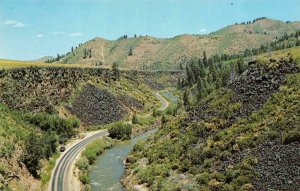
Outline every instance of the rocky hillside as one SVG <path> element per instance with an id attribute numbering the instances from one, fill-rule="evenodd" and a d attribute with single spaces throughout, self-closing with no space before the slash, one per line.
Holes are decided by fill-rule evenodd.
<path id="1" fill-rule="evenodd" d="M 4 70 L 0 70 L 0 184 L 0 190 L 40 190 L 49 180 L 57 152 L 58 144 L 64 144 L 68 140 L 75 137 L 80 132 L 90 128 L 97 128 L 97 125 L 102 125 L 131 117 L 132 113 L 151 112 L 158 103 L 156 97 L 152 94 L 155 88 L 154 81 L 160 78 L 164 86 L 176 83 L 177 76 L 181 73 L 170 73 L 166 72 L 155 74 L 145 72 L 131 71 L 121 71 L 121 76 L 117 81 L 114 74 L 110 69 L 90 68 L 50 67 L 29 67 L 27 68 L 19 68 Z"/>
<path id="2" fill-rule="evenodd" d="M 226 191 L 235 190 L 296 190 L 300 187 L 298 169 L 300 157 L 299 153 L 300 136 L 299 132 L 300 114 L 299 106 L 300 65 L 291 58 L 286 57 L 279 59 L 272 59 L 267 62 L 250 62 L 247 70 L 241 75 L 237 77 L 226 87 L 217 89 L 204 98 L 188 111 L 178 116 L 168 116 L 168 120 L 158 132 L 149 140 L 136 145 L 132 154 L 128 157 L 126 174 L 123 181 L 124 185 L 130 190 L 222 190 Z"/>
<path id="3" fill-rule="evenodd" d="M 179 69 L 179 65 L 192 57 L 202 57 L 202 52 L 206 51 L 208 56 L 219 54 L 229 54 L 238 53 L 246 49 L 257 48 L 261 45 L 270 42 L 283 35 L 293 33 L 300 29 L 300 22 L 285 23 L 281 21 L 270 19 L 262 19 L 253 23 L 245 24 L 231 25 L 214 33 L 207 35 L 182 35 L 167 39 L 150 37 L 150 36 L 123 38 L 113 41 L 106 40 L 101 38 L 95 38 L 83 44 L 78 47 L 74 47 L 65 57 L 61 58 L 59 62 L 64 63 L 78 63 L 90 65 L 105 66 L 111 66 L 113 62 L 121 63 L 121 67 L 135 69 L 149 69 L 153 70 L 160 69 Z"/>

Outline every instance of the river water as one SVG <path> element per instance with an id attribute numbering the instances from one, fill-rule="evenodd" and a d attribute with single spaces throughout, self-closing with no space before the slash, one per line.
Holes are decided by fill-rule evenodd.
<path id="1" fill-rule="evenodd" d="M 93 191 L 123 191 L 122 184 L 121 186 L 120 180 L 125 170 L 125 166 L 122 161 L 128 156 L 133 147 L 137 142 L 141 140 L 146 140 L 147 136 L 155 132 L 155 130 L 151 130 L 137 136 L 131 140 L 125 141 L 116 145 L 112 148 L 106 151 L 96 160 L 95 165 L 93 165 L 90 171 L 89 175 L 91 179 L 91 185 Z"/>

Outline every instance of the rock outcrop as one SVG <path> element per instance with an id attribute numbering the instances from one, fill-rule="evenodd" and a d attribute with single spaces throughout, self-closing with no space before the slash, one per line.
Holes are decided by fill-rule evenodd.
<path id="1" fill-rule="evenodd" d="M 241 103 L 241 107 L 237 110 L 231 115 L 230 115 L 225 124 L 219 128 L 226 128 L 232 125 L 236 121 L 238 117 L 243 118 L 247 117 L 253 112 L 257 110 L 270 98 L 271 94 L 277 91 L 280 85 L 285 84 L 285 75 L 300 72 L 300 70 L 293 61 L 292 59 L 288 60 L 282 59 L 278 61 L 274 60 L 270 60 L 272 66 L 268 65 L 258 66 L 256 65 L 260 64 L 255 61 L 249 62 L 249 69 L 245 71 L 242 75 L 236 78 L 233 82 L 229 84 L 227 88 L 233 91 L 234 95 L 230 98 L 230 104 L 237 103 Z M 217 111 L 207 111 L 208 105 L 209 104 L 205 103 L 200 105 L 190 112 L 189 117 L 183 121 L 190 123 L 191 121 L 206 120 L 210 120 L 214 116 L 218 115 Z"/>
<path id="2" fill-rule="evenodd" d="M 79 81 L 86 80 L 93 76 L 96 76 L 106 78 L 110 78 L 111 74 L 111 71 L 107 69 L 98 69 L 66 68 L 54 68 L 56 67 L 42 68 L 33 67 L 31 68 L 24 68 L 8 70 L 0 72 L 0 101 L 8 105 L 11 109 L 24 110 L 28 110 L 34 112 L 47 112 L 51 113 L 56 105 L 68 100 L 74 88 L 75 88 Z"/>
<path id="3" fill-rule="evenodd" d="M 119 101 L 116 96 L 115 96 L 106 90 L 98 88 L 92 85 L 87 85 L 84 89 L 79 95 L 68 109 L 80 119 L 84 123 L 88 125 L 102 124 L 106 124 L 117 121 L 123 118 L 127 113 L 125 109 L 121 107 Z"/>

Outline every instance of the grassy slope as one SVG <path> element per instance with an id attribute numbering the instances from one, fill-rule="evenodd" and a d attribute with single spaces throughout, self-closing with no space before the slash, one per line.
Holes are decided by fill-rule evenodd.
<path id="1" fill-rule="evenodd" d="M 44 63 L 29 61 L 24 61 L 10 60 L 6 60 L 0 59 L 0 69 L 8 69 L 17 68 L 34 67 L 90 67 L 84 65 L 84 66 L 80 64 L 67 64 L 49 63 Z"/>
<path id="2" fill-rule="evenodd" d="M 2 171 L 12 172 L 21 177 L 20 181 L 13 180 L 9 182 L 10 187 L 19 190 L 29 190 L 31 183 L 29 182 L 34 182 L 39 187 L 41 182 L 31 177 L 27 171 L 19 167 L 17 161 L 20 161 L 20 156 L 24 150 L 23 146 L 28 134 L 34 129 L 40 130 L 38 128 L 23 121 L 22 113 L 8 109 L 5 105 L 0 105 L 0 168 L 6 170 L 0 170 L 0 172 L 5 179 L 6 175 Z M 107 90 L 116 95 L 125 94 L 134 98 L 145 104 L 145 109 L 141 110 L 134 108 L 126 108 L 130 111 L 129 115 L 134 112 L 140 113 L 152 111 L 153 108 L 157 106 L 157 101 L 154 95 L 152 94 L 153 90 L 140 81 L 140 79 L 134 78 L 133 79 L 128 76 L 123 76 L 120 81 L 111 80 L 108 82 L 100 77 L 93 77 L 88 81 L 81 82 L 73 91 L 72 95 L 67 102 L 71 104 L 73 99 L 82 91 L 84 86 L 88 83 Z M 56 155 L 55 155 L 48 161 L 43 161 L 43 168 L 41 176 L 42 184 L 46 184 L 49 179 L 51 171 L 55 163 Z M 55 107 L 60 112 L 64 111 L 61 116 L 69 116 L 70 114 L 64 108 L 65 103 L 61 103 Z M 28 62 L 19 62 L 15 61 L 13 66 L 9 64 L 9 67 L 23 67 L 27 66 Z M 7 80 L 6 83 L 18 83 L 18 81 L 10 80 L 6 78 L 1 78 L 0 81 Z M 18 93 L 15 92 L 16 97 L 26 100 L 29 98 L 23 95 L 18 97 Z M 99 128 L 103 128 L 98 126 L 94 127 L 90 127 L 87 129 Z M 12 160 L 6 160 L 5 155 L 9 158 L 12 156 Z M 31 95 L 31 99 L 36 99 Z M 80 129 L 85 129 L 88 127 L 84 127 Z M 1 187 L 1 180 L 0 178 L 0 189 Z M 30 63 L 31 67 L 34 63 Z M 43 82 L 35 82 L 37 84 Z M 128 120 L 132 117 L 128 116 Z M 26 185 L 23 189 L 22 185 Z M 40 65 L 36 64 L 35 66 Z"/>
<path id="3" fill-rule="evenodd" d="M 297 74 L 291 74 L 287 76 L 287 83 L 281 86 L 278 92 L 273 94 L 269 100 L 257 111 L 253 113 L 248 118 L 240 118 L 228 128 L 223 130 L 217 128 L 220 124 L 224 124 L 232 113 L 241 107 L 241 103 L 232 104 L 229 100 L 235 94 L 230 90 L 226 89 L 222 89 L 215 91 L 207 97 L 200 103 L 208 103 L 208 107 L 204 112 L 209 115 L 216 113 L 210 121 L 198 121 L 185 128 L 180 122 L 185 116 L 170 117 L 170 122 L 157 132 L 152 141 L 141 142 L 135 148 L 133 153 L 130 157 L 131 162 L 129 164 L 130 174 L 127 178 L 131 185 L 138 184 L 143 184 L 153 190 L 252 190 L 256 175 L 252 168 L 260 162 L 256 152 L 249 154 L 246 151 L 268 141 L 277 141 L 287 144 L 299 139 L 300 105 L 299 99 L 300 91 L 300 73 Z M 285 51 L 285 56 L 289 51 L 294 55 L 299 55 L 298 48 Z M 234 163 L 223 163 L 229 158 L 233 159 Z M 247 153 L 236 161 L 242 152 Z"/>
<path id="4" fill-rule="evenodd" d="M 201 56 L 203 51 L 207 51 L 208 55 L 213 55 L 217 53 L 237 53 L 246 49 L 247 48 L 256 48 L 263 44 L 274 40 L 276 36 L 282 36 L 285 32 L 292 33 L 300 29 L 300 25 L 296 22 L 287 24 L 280 21 L 269 19 L 259 20 L 253 24 L 245 25 L 232 25 L 218 31 L 209 35 L 202 36 L 198 35 L 182 35 L 167 39 L 148 37 L 148 36 L 111 41 L 99 38 L 96 38 L 87 42 L 76 49 L 74 53 L 70 53 L 60 61 L 63 63 L 78 63 L 90 65 L 93 65 L 100 62 L 105 66 L 109 66 L 114 62 L 119 62 L 123 68 L 142 69 L 143 67 L 151 69 L 163 69 L 178 68 L 179 64 L 188 58 Z M 83 53 L 85 49 L 92 49 L 92 58 L 83 59 Z M 128 54 L 131 47 L 133 48 L 133 55 L 129 56 Z M 253 30 L 252 34 L 248 33 Z"/>

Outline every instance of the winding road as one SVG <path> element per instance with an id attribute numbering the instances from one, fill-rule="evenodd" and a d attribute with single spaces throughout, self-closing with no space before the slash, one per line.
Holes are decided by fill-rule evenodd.
<path id="1" fill-rule="evenodd" d="M 73 170 L 73 165 L 75 160 L 79 155 L 82 150 L 91 142 L 97 138 L 105 136 L 109 135 L 108 134 L 107 130 L 99 130 L 101 131 L 96 131 L 91 133 L 84 138 L 74 143 L 57 159 L 55 168 L 52 172 L 50 181 L 49 186 L 49 191 L 73 191 L 73 188 L 69 188 L 72 187 L 77 187 L 74 185 L 72 185 L 71 181 L 73 174 L 72 176 Z M 154 94 L 159 101 L 160 101 L 162 105 L 159 109 L 160 111 L 164 110 L 168 107 L 169 103 L 166 99 L 165 99 L 158 93 L 154 93 Z"/>

